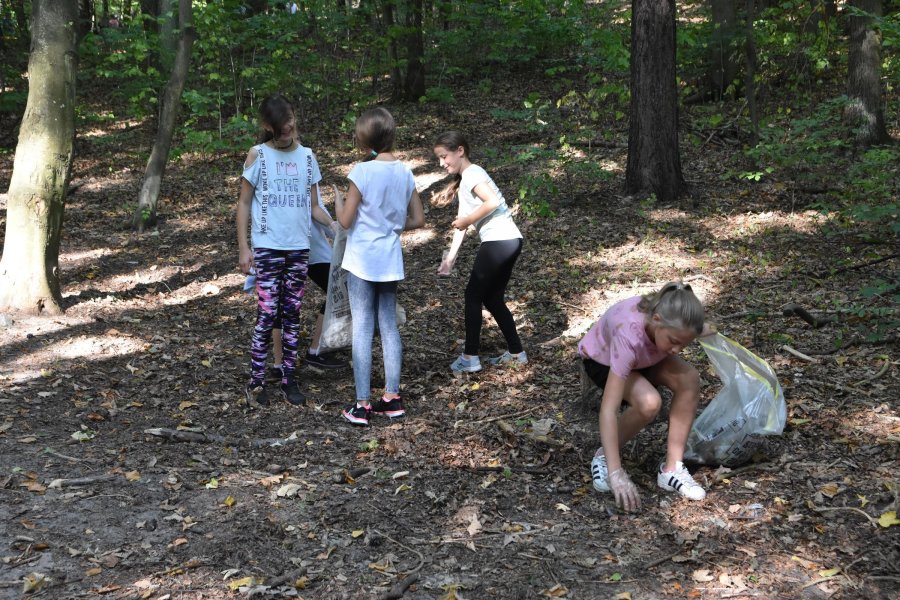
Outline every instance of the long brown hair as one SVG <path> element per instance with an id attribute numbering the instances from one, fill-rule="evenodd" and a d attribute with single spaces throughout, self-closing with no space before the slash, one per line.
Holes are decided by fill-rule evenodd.
<path id="1" fill-rule="evenodd" d="M 259 115 L 260 119 L 263 123 L 272 127 L 273 131 L 269 131 L 264 128 L 258 143 L 264 143 L 275 138 L 275 132 L 281 132 L 284 127 L 294 116 L 294 108 L 292 104 L 285 96 L 276 93 L 265 98 L 259 107 Z"/>
<path id="2" fill-rule="evenodd" d="M 646 314 L 649 320 L 654 314 L 659 315 L 663 327 L 678 329 L 686 329 L 695 331 L 698 336 L 703 330 L 705 320 L 704 309 L 702 304 L 693 292 L 691 286 L 682 282 L 668 282 L 659 291 L 651 294 L 643 295 L 637 309 Z"/>
<path id="3" fill-rule="evenodd" d="M 464 156 L 469 157 L 470 146 L 464 135 L 458 131 L 450 130 L 439 135 L 435 140 L 433 146 L 434 148 L 443 147 L 452 152 L 456 151 L 461 147 L 463 148 Z M 434 196 L 435 200 L 440 203 L 445 203 L 451 201 L 458 191 L 461 181 L 461 174 L 458 173 L 453 175 L 449 184 Z"/>

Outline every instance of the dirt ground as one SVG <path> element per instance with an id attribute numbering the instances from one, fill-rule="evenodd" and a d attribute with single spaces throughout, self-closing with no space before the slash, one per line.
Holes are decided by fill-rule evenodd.
<path id="1" fill-rule="evenodd" d="M 674 206 L 650 205 L 621 196 L 625 147 L 600 149 L 616 176 L 604 182 L 583 182 L 553 202 L 556 217 L 517 218 L 527 241 L 507 293 L 531 362 L 456 378 L 448 371 L 462 336 L 462 292 L 477 243 L 468 239 L 452 278 L 437 278 L 436 270 L 450 233 L 456 206 L 429 204 L 426 229 L 404 235 L 408 276 L 399 293 L 405 308 L 403 390 L 409 415 L 399 424 L 375 419 L 369 429 L 354 428 L 340 419 L 339 409 L 354 398 L 351 372 L 299 371 L 310 405 L 249 411 L 242 397 L 255 304 L 242 290 L 232 223 L 240 154 L 209 161 L 185 155 L 166 171 L 159 229 L 137 237 L 121 227 L 139 190 L 143 163 L 131 131 L 79 138 L 60 260 L 66 313 L 52 318 L 2 317 L 0 337 L 0 598 L 229 598 L 252 597 L 458 599 L 499 598 L 896 598 L 900 588 L 898 506 L 898 346 L 864 343 L 848 334 L 870 325 L 840 312 L 867 283 L 897 275 L 898 259 L 872 262 L 897 251 L 897 237 L 868 244 L 852 228 L 825 235 L 829 220 L 779 183 L 723 183 L 714 175 L 728 147 L 687 148 L 682 158 L 693 193 Z M 582 402 L 575 345 L 591 323 L 612 303 L 680 277 L 690 281 L 721 331 L 756 352 L 776 369 L 787 399 L 788 425 L 751 463 L 733 470 L 700 465 L 694 475 L 709 491 L 704 502 L 685 501 L 656 489 L 654 471 L 665 449 L 666 413 L 624 449 L 625 462 L 641 492 L 643 511 L 626 515 L 590 486 L 589 463 L 598 442 L 596 407 Z M 411 107 L 392 107 L 403 127 L 398 145 L 427 199 L 442 177 L 426 141 L 450 123 Z M 343 141 L 320 134 L 311 141 L 327 178 L 338 183 L 356 158 Z M 702 371 L 704 405 L 721 387 L 696 343 L 683 354 Z M 476 149 L 485 145 L 497 123 L 474 111 L 464 116 Z M 780 311 L 791 302 L 840 320 L 817 329 Z M 517 194 L 515 165 L 490 170 L 511 199 Z M 496 325 L 486 320 L 484 354 L 503 351 Z M 306 299 L 304 337 L 308 336 L 321 293 L 312 288 Z M 521 131 L 491 142 L 501 150 L 528 139 Z M 6 155 L 0 173 L 8 186 L 12 159 Z M 785 345 L 810 356 L 808 361 L 783 350 Z M 379 351 L 373 386 L 381 384 Z"/>

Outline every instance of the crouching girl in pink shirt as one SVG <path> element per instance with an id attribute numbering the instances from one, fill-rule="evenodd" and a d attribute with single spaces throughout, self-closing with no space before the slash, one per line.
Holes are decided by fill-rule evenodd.
<path id="1" fill-rule="evenodd" d="M 675 491 L 692 500 L 702 500 L 707 493 L 692 477 L 682 462 L 688 436 L 699 402 L 699 374 L 695 368 L 678 356 L 679 352 L 698 337 L 715 333 L 705 324 L 703 307 L 688 285 L 679 282 L 667 284 L 657 293 L 627 299 L 614 304 L 587 333 L 578 347 L 586 373 L 603 391 L 599 415 L 600 447 L 592 460 L 591 471 L 594 489 L 601 492 L 612 492 L 618 505 L 629 512 L 640 508 L 640 498 L 621 461 L 620 448 L 653 420 L 661 408 L 661 398 L 656 386 L 661 384 L 673 392 L 670 411 L 666 460 L 660 464 L 657 475 L 658 487 L 668 491 Z M 628 406 L 619 413 L 623 400 Z"/>

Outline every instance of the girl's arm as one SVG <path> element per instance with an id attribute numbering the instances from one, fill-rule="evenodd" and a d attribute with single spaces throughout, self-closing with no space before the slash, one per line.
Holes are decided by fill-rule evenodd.
<path id="1" fill-rule="evenodd" d="M 618 434 L 618 414 L 625 391 L 626 380 L 610 371 L 605 386 L 600 408 L 599 423 L 601 442 L 607 462 L 608 484 L 615 498 L 617 504 L 626 511 L 638 510 L 641 503 L 637 489 L 631 481 L 621 464 L 620 442 Z"/>
<path id="2" fill-rule="evenodd" d="M 483 203 L 480 207 L 465 217 L 458 217 L 453 223 L 454 228 L 464 230 L 476 223 L 493 212 L 500 204 L 500 199 L 486 182 L 482 182 L 473 187 L 473 193 Z"/>
<path id="3" fill-rule="evenodd" d="M 253 259 L 248 240 L 248 230 L 250 215 L 250 208 L 252 199 L 255 189 L 247 180 L 242 178 L 241 181 L 241 188 L 237 204 L 236 215 L 237 237 L 239 252 L 239 267 L 244 274 L 248 274 L 253 266 Z"/>
<path id="4" fill-rule="evenodd" d="M 312 218 L 318 223 L 326 227 L 330 228 L 333 220 L 327 212 L 320 207 L 318 203 L 319 197 L 319 187 L 317 183 L 311 188 L 311 196 Z"/>
<path id="5" fill-rule="evenodd" d="M 424 210 L 423 205 L 416 189 L 414 189 L 409 201 L 406 222 L 405 220 L 404 230 L 411 230 L 423 227 L 425 223 L 424 216 Z"/>
<path id="6" fill-rule="evenodd" d="M 439 275 L 449 275 L 455 263 L 460 248 L 464 240 L 466 232 L 465 230 L 456 229 L 454 232 L 452 241 L 448 250 L 439 267 L 438 272 Z"/>
<path id="7" fill-rule="evenodd" d="M 355 184 L 351 180 L 345 199 L 337 199 L 335 208 L 337 219 L 341 226 L 345 229 L 349 229 L 355 221 L 362 198 L 361 193 Z"/>

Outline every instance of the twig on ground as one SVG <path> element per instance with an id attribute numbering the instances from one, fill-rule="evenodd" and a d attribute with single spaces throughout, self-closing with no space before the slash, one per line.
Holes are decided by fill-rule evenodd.
<path id="1" fill-rule="evenodd" d="M 811 363 L 818 364 L 822 361 L 811 357 L 797 350 L 786 344 L 782 346 L 782 350 L 800 359 Z"/>
<path id="2" fill-rule="evenodd" d="M 807 384 L 824 386 L 841 391 L 845 393 L 854 394 L 861 394 L 868 397 L 872 393 L 852 386 L 842 386 L 844 385 L 824 381 L 814 380 L 806 380 Z"/>
<path id="3" fill-rule="evenodd" d="M 870 261 L 846 267 L 832 271 L 816 273 L 807 273 L 810 275 L 819 278 L 831 277 L 838 274 L 853 270 L 856 270 L 884 262 L 895 258 L 900 257 L 900 253 L 895 253 Z"/>
<path id="4" fill-rule="evenodd" d="M 273 579 L 265 584 L 271 588 L 275 588 L 287 584 L 291 584 L 298 579 L 306 575 L 308 569 L 304 566 L 291 571 Z"/>
<path id="5" fill-rule="evenodd" d="M 885 374 L 889 368 L 891 364 L 890 358 L 886 355 L 882 355 L 879 357 L 883 359 L 883 363 L 879 371 L 872 376 L 860 381 L 858 385 L 866 384 L 876 380 Z"/>
<path id="6" fill-rule="evenodd" d="M 419 564 L 413 569 L 403 574 L 407 577 L 417 573 L 423 566 L 425 562 L 424 557 L 419 551 L 413 549 L 383 533 L 373 528 L 372 532 L 413 553 L 416 554 L 419 560 Z"/>
<path id="7" fill-rule="evenodd" d="M 863 515 L 875 528 L 878 528 L 878 521 L 869 515 L 869 514 L 862 510 L 854 507 L 844 506 L 839 507 L 817 507 L 812 510 L 819 512 L 846 511 L 853 512 Z"/>
<path id="8" fill-rule="evenodd" d="M 401 598 L 412 584 L 418 581 L 419 577 L 419 573 L 415 573 L 408 576 L 391 587 L 391 589 L 381 596 L 379 600 L 396 600 Z"/>
<path id="9" fill-rule="evenodd" d="M 114 474 L 103 474 L 99 475 L 89 476 L 79 478 L 63 479 L 59 479 L 55 480 L 51 483 L 51 487 L 65 488 L 66 487 L 75 487 L 91 485 L 98 483 L 104 483 L 113 481 L 120 478 L 119 476 Z"/>
<path id="10" fill-rule="evenodd" d="M 660 565 L 670 560 L 679 554 L 679 550 L 675 552 L 670 554 L 659 558 L 650 562 L 643 567 L 644 570 L 648 570 L 655 567 Z"/>
<path id="11" fill-rule="evenodd" d="M 334 431 L 319 432 L 305 431 L 301 432 L 297 431 L 285 438 L 250 439 L 230 438 L 210 433 L 175 430 L 168 428 L 150 428 L 143 430 L 146 434 L 176 442 L 211 443 L 217 443 L 230 446 L 258 448 L 269 446 L 284 446 L 304 442 L 307 437 L 339 437 Z"/>

